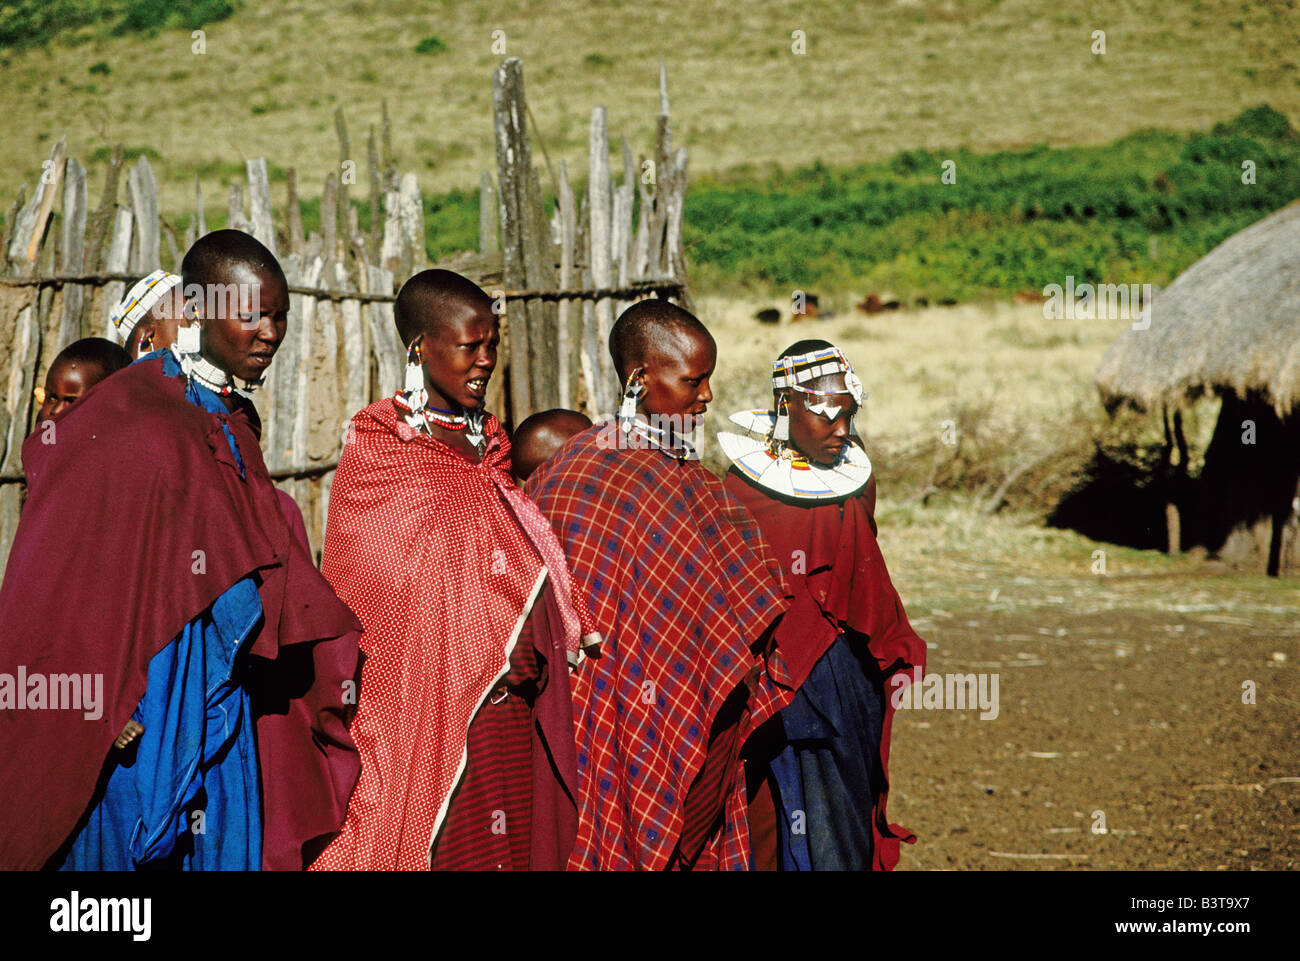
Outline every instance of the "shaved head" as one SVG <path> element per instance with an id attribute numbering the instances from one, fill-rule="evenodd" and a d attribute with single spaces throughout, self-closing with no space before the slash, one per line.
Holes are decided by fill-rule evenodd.
<path id="1" fill-rule="evenodd" d="M 186 254 L 182 264 L 182 276 L 187 292 L 192 284 L 205 285 L 228 282 L 233 270 L 241 266 L 278 278 L 287 285 L 281 266 L 268 248 L 251 235 L 237 230 L 225 229 L 209 233 L 198 239 Z"/>
<path id="2" fill-rule="evenodd" d="M 651 298 L 637 302 L 624 311 L 613 326 L 610 337 L 609 349 L 620 381 L 625 381 L 631 371 L 658 356 L 671 356 L 678 352 L 682 336 L 714 343 L 706 327 L 690 312 L 665 300 Z"/>
<path id="3" fill-rule="evenodd" d="M 521 484 L 542 464 L 549 460 L 569 438 L 591 427 L 593 423 L 582 413 L 566 409 L 554 409 L 530 415 L 516 428 L 512 441 L 512 472 Z"/>
<path id="4" fill-rule="evenodd" d="M 486 306 L 491 311 L 493 299 L 471 280 L 450 270 L 429 269 L 416 274 L 404 283 L 396 298 L 394 317 L 397 329 L 403 345 L 409 345 L 420 334 L 433 334 L 442 323 Z"/>
<path id="5" fill-rule="evenodd" d="M 57 415 L 80 399 L 81 395 L 110 375 L 130 365 L 130 357 L 122 347 L 102 338 L 87 338 L 78 341 L 63 349 L 56 357 L 47 371 L 40 410 L 37 419 L 38 423 Z"/>

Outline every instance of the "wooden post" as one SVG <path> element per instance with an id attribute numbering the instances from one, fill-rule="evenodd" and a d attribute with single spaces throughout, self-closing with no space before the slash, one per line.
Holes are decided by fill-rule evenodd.
<path id="1" fill-rule="evenodd" d="M 0 255 L 3 259 L 7 268 L 10 261 L 9 252 L 22 211 L 25 209 L 27 184 L 23 183 L 19 188 L 15 201 L 5 221 L 3 247 L 0 251 Z"/>
<path id="2" fill-rule="evenodd" d="M 321 229 L 321 255 L 326 262 L 331 262 L 339 256 L 338 223 L 338 207 L 339 189 L 338 180 L 333 173 L 327 175 L 323 189 L 320 209 Z"/>
<path id="3" fill-rule="evenodd" d="M 131 270 L 141 275 L 150 272 L 161 266 L 157 189 L 156 181 L 150 164 L 145 156 L 141 155 L 127 177 L 134 217 L 136 240 L 131 261 Z"/>
<path id="4" fill-rule="evenodd" d="M 387 109 L 387 103 L 386 98 L 381 100 L 382 159 L 385 182 L 385 189 L 392 189 L 398 185 L 398 172 L 391 140 L 391 129 L 389 113 Z"/>
<path id="5" fill-rule="evenodd" d="M 480 252 L 485 254 L 494 253 L 499 250 L 499 227 L 498 202 L 490 173 L 483 171 L 480 181 Z"/>
<path id="6" fill-rule="evenodd" d="M 557 209 L 560 219 L 560 248 L 561 252 L 559 282 L 560 289 L 571 289 L 574 277 L 576 213 L 574 195 L 568 180 L 565 163 L 562 158 L 559 167 Z M 573 343 L 581 343 L 575 337 L 571 318 L 573 303 L 567 299 L 558 303 L 557 316 L 557 337 L 559 405 L 564 408 L 573 408 L 576 402 L 575 380 L 573 374 Z"/>
<path id="7" fill-rule="evenodd" d="M 380 160 L 373 123 L 369 128 L 367 147 L 367 157 L 370 180 L 369 201 L 369 231 L 368 260 L 373 261 L 381 258 L 382 243 L 386 232 L 380 221 L 383 211 L 383 201 L 385 192 L 381 182 Z"/>
<path id="8" fill-rule="evenodd" d="M 31 276 L 34 272 L 36 258 L 52 211 L 55 198 L 61 186 L 65 160 L 64 153 L 65 141 L 61 139 L 52 149 L 32 198 L 15 217 L 15 227 L 8 249 L 8 257 L 12 270 L 16 270 L 21 276 Z"/>
<path id="9" fill-rule="evenodd" d="M 123 207 L 117 210 L 109 245 L 105 258 L 104 271 L 108 273 L 124 273 L 128 268 L 134 222 L 134 218 L 130 209 Z M 122 344 L 122 339 L 110 319 L 113 310 L 125 293 L 125 283 L 120 281 L 111 281 L 105 287 L 103 306 L 102 328 L 106 337 L 116 343 Z"/>
<path id="10" fill-rule="evenodd" d="M 2 299 L 6 314 L 16 311 L 13 327 L 8 329 L 7 316 L 0 317 L 7 329 L 8 343 L 2 343 L 7 389 L 3 394 L 3 408 L 0 412 L 0 473 L 15 474 L 21 470 L 21 449 L 31 417 L 33 393 L 41 351 L 40 289 L 20 290 L 6 294 Z M 63 144 L 61 140 L 52 151 L 49 165 L 43 168 L 53 174 L 41 178 L 31 199 L 11 221 L 13 228 L 6 251 L 10 272 L 22 277 L 34 274 L 41 239 L 63 171 Z M 21 488 L 16 484 L 0 484 L 0 558 L 6 560 L 18 522 Z"/>
<path id="11" fill-rule="evenodd" d="M 612 222 L 610 178 L 605 108 L 597 106 L 593 109 L 589 139 L 589 155 L 590 169 L 587 194 L 590 202 L 590 267 L 593 286 L 612 287 L 614 278 L 612 263 Z M 593 387 L 598 411 L 612 411 L 614 403 L 614 386 L 617 379 L 607 348 L 613 323 L 613 302 L 603 299 L 594 304 L 594 342 L 595 354 L 593 366 L 597 380 Z"/>
<path id="12" fill-rule="evenodd" d="M 405 276 L 409 274 L 409 255 L 405 249 L 401 218 L 401 201 L 400 192 L 393 190 L 385 194 L 385 219 L 378 258 L 380 265 L 397 276 Z"/>
<path id="13" fill-rule="evenodd" d="M 348 213 L 350 209 L 349 198 L 349 171 L 351 171 L 351 183 L 355 183 L 356 163 L 351 157 L 351 149 L 342 107 L 335 110 L 335 124 L 340 146 L 340 174 L 338 179 L 337 200 L 340 218 L 339 225 L 343 236 L 342 245 L 345 251 L 351 243 L 351 235 L 348 231 L 349 220 Z M 332 250 L 328 256 L 337 256 Z"/>
<path id="14" fill-rule="evenodd" d="M 249 194 L 251 234 L 274 254 L 278 256 L 271 204 L 266 158 L 254 158 L 245 162 L 249 181 Z"/>
<path id="15" fill-rule="evenodd" d="M 227 228 L 252 233 L 252 225 L 244 213 L 243 196 L 242 186 L 233 182 L 229 187 L 228 202 L 228 217 Z"/>
<path id="16" fill-rule="evenodd" d="M 115 211 L 120 173 L 123 163 L 124 152 L 122 144 L 116 144 L 105 177 L 105 184 L 98 207 L 88 223 L 85 264 L 86 270 L 97 271 L 102 268 L 105 246 L 115 219 Z"/>
<path id="17" fill-rule="evenodd" d="M 62 209 L 62 255 L 58 270 L 65 275 L 81 274 L 85 268 L 85 233 L 87 221 L 87 202 L 86 171 L 74 157 L 66 160 Z M 85 292 L 80 284 L 69 284 L 64 291 L 63 313 L 58 336 L 60 345 L 66 345 L 82 337 L 82 320 Z"/>
<path id="18" fill-rule="evenodd" d="M 365 407 L 370 397 L 370 365 L 365 343 L 361 304 L 357 299 L 346 299 L 341 302 L 340 307 L 342 334 L 342 352 L 343 388 L 340 392 L 342 405 L 342 415 L 339 419 L 340 425 L 346 424 L 355 413 Z M 362 275 L 368 276 L 368 265 L 363 265 Z M 337 449 L 331 453 L 337 455 Z"/>
<path id="19" fill-rule="evenodd" d="M 507 288 L 521 289 L 527 286 L 526 248 L 531 239 L 524 236 L 528 227 L 529 175 L 531 160 L 527 136 L 521 61 L 510 57 L 493 73 L 493 98 L 503 249 L 503 282 Z M 527 304 L 520 304 L 509 311 L 509 358 L 511 370 L 510 410 L 507 418 L 518 424 L 535 410 L 529 376 L 531 371 L 529 341 L 532 331 Z"/>
<path id="20" fill-rule="evenodd" d="M 665 232 L 665 263 L 668 276 L 684 284 L 688 279 L 681 240 L 687 172 L 688 155 L 686 148 L 678 148 L 673 168 L 673 179 L 668 199 L 667 222 Z M 684 286 L 680 300 L 687 309 L 691 309 L 691 302 Z"/>
<path id="21" fill-rule="evenodd" d="M 420 272 L 428 266 L 428 256 L 425 241 L 425 226 L 423 204 L 416 174 L 408 173 L 401 177 L 397 188 L 400 195 L 401 224 L 404 244 L 407 251 L 404 255 L 404 276 Z"/>
<path id="22" fill-rule="evenodd" d="M 206 223 L 200 180 L 196 173 L 195 182 L 195 206 L 197 229 L 196 228 L 197 237 L 203 237 L 208 231 Z"/>
<path id="23" fill-rule="evenodd" d="M 0 323 L 4 323 L 12 313 L 16 312 L 10 335 L 4 344 L 3 363 L 8 388 L 0 405 L 0 473 L 17 474 L 21 468 L 21 449 L 31 415 L 35 370 L 39 352 L 39 340 L 35 314 L 36 290 L 20 289 L 0 292 Z M 0 577 L 3 571 L 18 524 L 22 491 L 19 484 L 0 484 Z M 13 239 L 18 240 L 21 235 L 17 230 Z"/>
<path id="24" fill-rule="evenodd" d="M 290 252 L 300 255 L 304 253 L 306 245 L 301 213 L 301 206 L 298 198 L 295 168 L 289 168 L 286 174 L 286 231 Z"/>
<path id="25" fill-rule="evenodd" d="M 369 306 L 369 317 L 372 346 L 379 374 L 379 383 L 374 397 L 391 397 L 402 384 L 405 364 L 405 346 L 401 342 L 396 330 L 392 303 L 373 302 Z M 382 267 L 370 266 L 367 270 L 368 292 L 379 294 L 393 294 L 394 276 Z"/>

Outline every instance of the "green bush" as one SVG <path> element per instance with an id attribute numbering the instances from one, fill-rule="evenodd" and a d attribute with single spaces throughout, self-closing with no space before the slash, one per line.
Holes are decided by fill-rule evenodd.
<path id="1" fill-rule="evenodd" d="M 416 54 L 427 54 L 444 52 L 448 49 L 446 44 L 437 36 L 428 36 L 419 41 L 414 49 Z"/>
<path id="2" fill-rule="evenodd" d="M 236 11 L 236 3 L 231 0 L 18 0 L 0 5 L 0 48 L 13 49 L 47 45 L 58 36 L 73 41 L 86 32 L 115 34 L 140 33 L 151 36 L 166 28 L 194 29 L 229 18 Z"/>

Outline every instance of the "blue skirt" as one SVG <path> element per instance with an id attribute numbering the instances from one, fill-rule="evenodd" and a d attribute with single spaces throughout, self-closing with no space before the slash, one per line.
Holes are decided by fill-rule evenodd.
<path id="1" fill-rule="evenodd" d="M 863 638 L 841 635 L 819 660 L 789 705 L 759 733 L 757 750 L 748 762 L 757 778 L 767 780 L 775 807 L 780 870 L 792 871 L 829 870 L 872 870 L 873 810 L 883 782 L 880 749 L 884 711 L 883 677 Z"/>

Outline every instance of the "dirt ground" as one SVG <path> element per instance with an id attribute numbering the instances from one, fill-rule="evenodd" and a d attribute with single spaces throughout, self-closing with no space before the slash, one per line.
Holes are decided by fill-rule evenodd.
<path id="1" fill-rule="evenodd" d="M 1092 543 L 1047 533 L 1043 556 L 949 545 L 922 525 L 889 526 L 887 513 L 880 532 L 888 563 L 916 628 L 930 642 L 929 671 L 999 674 L 998 717 L 982 721 L 977 710 L 905 710 L 897 714 L 892 747 L 890 817 L 918 834 L 918 844 L 904 845 L 899 870 L 1295 869 L 1300 851 L 1300 699 L 1296 668 L 1300 650 L 1300 584 L 1214 569 L 1206 564 L 1148 552 L 1110 550 L 1107 575 L 1096 574 Z M 1242 703 L 1245 681 L 1254 681 L 1255 704 Z M 980 519 L 992 533 L 1012 522 Z"/>

